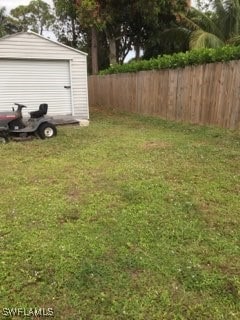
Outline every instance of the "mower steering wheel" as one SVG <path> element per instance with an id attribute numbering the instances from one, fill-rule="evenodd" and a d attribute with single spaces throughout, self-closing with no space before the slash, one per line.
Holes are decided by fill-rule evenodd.
<path id="1" fill-rule="evenodd" d="M 17 103 L 13 103 L 16 105 L 21 108 L 27 108 L 27 106 Z"/>

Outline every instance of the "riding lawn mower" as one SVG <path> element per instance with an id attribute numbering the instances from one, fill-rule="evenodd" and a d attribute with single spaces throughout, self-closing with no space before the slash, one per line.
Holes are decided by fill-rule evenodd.
<path id="1" fill-rule="evenodd" d="M 11 112 L 0 112 L 0 142 L 5 143 L 11 139 L 17 141 L 26 140 L 30 140 L 35 136 L 44 139 L 51 138 L 57 135 L 57 130 L 55 125 L 50 121 L 54 120 L 50 117 L 46 116 L 48 108 L 48 104 L 43 103 L 39 105 L 39 110 L 30 112 L 30 118 L 26 121 L 23 120 L 22 109 L 27 107 L 26 106 L 18 103 L 14 104 L 18 106 L 16 111 L 13 107 Z"/>

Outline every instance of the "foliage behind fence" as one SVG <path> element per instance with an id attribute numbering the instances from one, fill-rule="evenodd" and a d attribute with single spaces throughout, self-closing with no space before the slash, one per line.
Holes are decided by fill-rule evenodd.
<path id="1" fill-rule="evenodd" d="M 197 66 L 189 66 L 184 68 L 147 71 L 132 73 L 128 73 L 94 76 L 89 76 L 89 98 L 90 106 L 98 106 L 114 108 L 125 111 L 151 115 L 158 115 L 164 119 L 189 122 L 198 124 L 211 125 L 215 125 L 227 128 L 235 129 L 240 127 L 240 60 L 233 61 L 205 64 Z"/>
<path id="2" fill-rule="evenodd" d="M 111 66 L 107 69 L 101 71 L 100 74 L 102 75 L 119 73 L 134 72 L 150 70 L 169 69 L 173 69 L 180 68 L 193 65 L 198 65 L 216 62 L 225 62 L 233 60 L 240 60 L 240 46 L 231 46 L 227 45 L 227 46 L 216 48 L 205 48 L 197 49 L 185 52 L 186 53 L 181 52 L 170 55 L 166 54 L 149 60 L 141 60 L 133 61 L 129 63 L 121 65 L 119 64 L 115 64 Z"/>

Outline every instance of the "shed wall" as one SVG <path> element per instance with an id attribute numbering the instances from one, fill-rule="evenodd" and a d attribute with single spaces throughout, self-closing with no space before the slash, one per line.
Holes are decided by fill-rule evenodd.
<path id="1" fill-rule="evenodd" d="M 21 33 L 0 39 L 0 59 L 17 59 L 56 60 L 71 60 L 72 94 L 74 106 L 74 115 L 85 119 L 89 119 L 88 102 L 87 73 L 87 57 L 85 54 L 60 45 L 33 33 Z"/>

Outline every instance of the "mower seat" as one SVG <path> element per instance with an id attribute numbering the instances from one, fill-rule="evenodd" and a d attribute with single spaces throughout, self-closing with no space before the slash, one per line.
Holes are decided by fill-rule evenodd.
<path id="1" fill-rule="evenodd" d="M 33 118 L 38 118 L 42 117 L 47 114 L 48 106 L 48 104 L 43 103 L 45 104 L 40 104 L 39 109 L 40 110 L 30 112 L 30 117 Z"/>

